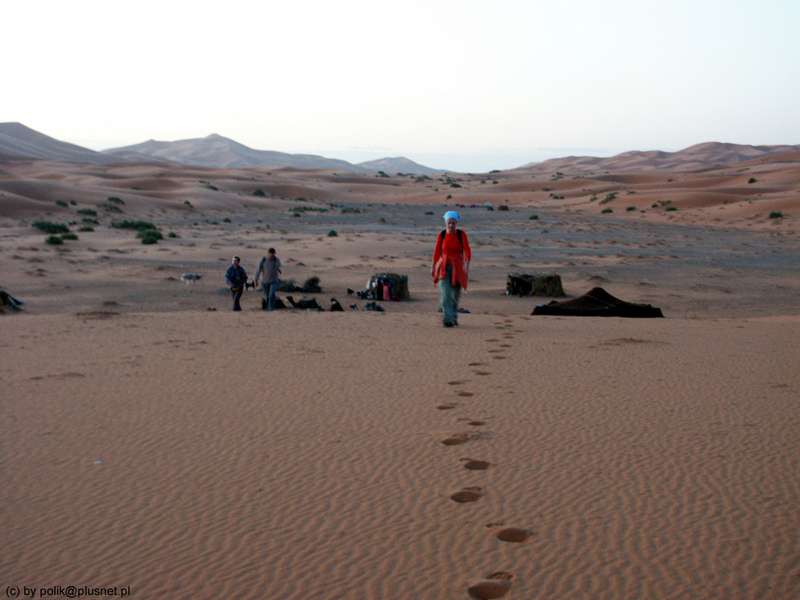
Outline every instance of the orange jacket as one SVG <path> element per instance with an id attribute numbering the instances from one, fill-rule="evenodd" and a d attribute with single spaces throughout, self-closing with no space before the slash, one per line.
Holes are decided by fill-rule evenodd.
<path id="1" fill-rule="evenodd" d="M 459 236 L 458 229 L 456 233 L 440 233 L 437 240 L 433 256 L 433 266 L 432 273 L 435 284 L 446 276 L 446 269 L 448 264 L 453 266 L 451 284 L 460 285 L 463 289 L 467 289 L 468 279 L 468 273 L 465 267 L 465 261 L 471 261 L 471 252 L 466 232 L 461 231 Z"/>

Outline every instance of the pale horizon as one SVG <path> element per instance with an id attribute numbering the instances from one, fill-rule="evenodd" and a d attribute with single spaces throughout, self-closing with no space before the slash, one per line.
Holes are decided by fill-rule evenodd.
<path id="1" fill-rule="evenodd" d="M 399 155 L 430 167 L 463 172 L 506 169 L 571 155 L 609 156 L 633 150 L 674 152 L 705 141 L 765 146 L 800 143 L 800 79 L 796 73 L 800 49 L 800 5 L 790 0 L 673 2 L 667 5 L 645 5 L 632 1 L 548 3 L 501 0 L 490 5 L 476 0 L 412 0 L 402 5 L 351 0 L 336 4 L 313 2 L 283 6 L 254 6 L 238 0 L 226 3 L 224 13 L 184 1 L 140 3 L 133 12 L 123 6 L 87 0 L 74 3 L 14 4 L 5 8 L 10 28 L 0 41 L 15 88 L 0 102 L 0 122 L 19 122 L 54 138 L 97 150 L 133 145 L 152 139 L 169 142 L 218 134 L 256 149 L 339 158 L 354 163 Z"/>

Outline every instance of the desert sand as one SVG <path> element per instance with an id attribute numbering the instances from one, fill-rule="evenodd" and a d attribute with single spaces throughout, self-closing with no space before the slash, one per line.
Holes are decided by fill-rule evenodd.
<path id="1" fill-rule="evenodd" d="M 25 311 L 0 314 L 2 432 L 0 583 L 4 590 L 76 586 L 125 588 L 132 598 L 307 598 L 776 599 L 800 597 L 800 412 L 800 220 L 798 156 L 703 171 L 593 173 L 528 170 L 427 179 L 396 175 L 385 177 L 291 170 L 212 170 L 160 165 L 87 166 L 37 161 L 0 162 L 0 286 L 25 302 Z M 233 314 L 222 274 L 235 253 L 249 273 L 271 245 L 283 262 L 284 279 L 321 278 L 320 305 L 339 298 L 346 312 L 261 311 L 259 292 L 246 291 L 242 312 Z M 532 317 L 534 306 L 552 299 L 505 296 L 508 273 L 560 273 L 568 298 L 600 286 L 621 299 L 661 307 L 665 319 Z M 459 328 L 443 329 L 429 270 L 434 239 L 448 208 L 459 209 L 474 252 Z M 370 312 L 347 289 L 362 290 L 371 274 L 389 271 L 409 275 L 410 302 L 383 302 L 384 312 Z M 37 219 L 84 226 L 94 218 L 93 230 L 53 247 L 33 224 Z M 119 219 L 151 220 L 166 236 L 155 245 L 142 245 L 134 232 L 108 226 Z M 181 281 L 184 272 L 204 275 L 194 284 Z"/>

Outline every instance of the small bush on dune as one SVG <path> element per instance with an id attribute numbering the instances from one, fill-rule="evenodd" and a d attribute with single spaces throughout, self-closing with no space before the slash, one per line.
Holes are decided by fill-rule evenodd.
<path id="1" fill-rule="evenodd" d="M 34 228 L 37 228 L 47 233 L 56 234 L 61 233 L 65 233 L 69 232 L 68 226 L 63 224 L 58 223 L 54 223 L 47 221 L 37 221 L 32 224 Z"/>
<path id="2" fill-rule="evenodd" d="M 47 238 L 46 238 L 45 242 L 50 245 L 59 245 L 63 243 L 63 241 L 60 236 L 56 235 L 52 235 Z"/>
<path id="3" fill-rule="evenodd" d="M 112 221 L 110 225 L 113 228 L 137 230 L 157 230 L 157 227 L 151 222 L 141 220 L 137 221 L 123 220 L 125 221 Z"/>
<path id="4" fill-rule="evenodd" d="M 138 231 L 137 237 L 141 239 L 143 244 L 155 244 L 159 240 L 163 239 L 163 235 L 160 231 L 151 229 L 146 229 Z"/>
<path id="5" fill-rule="evenodd" d="M 77 234 L 73 233 L 66 233 L 61 235 L 61 239 L 64 240 L 77 240 L 79 239 Z"/>
<path id="6" fill-rule="evenodd" d="M 774 211 L 770 212 L 769 217 L 771 219 L 778 219 L 783 217 L 783 215 L 781 211 Z"/>

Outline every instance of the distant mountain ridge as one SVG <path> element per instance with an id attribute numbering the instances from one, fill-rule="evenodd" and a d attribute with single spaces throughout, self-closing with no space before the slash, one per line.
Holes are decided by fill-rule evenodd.
<path id="1" fill-rule="evenodd" d="M 60 141 L 31 129 L 20 123 L 0 123 L 0 159 L 36 159 L 78 163 L 107 164 L 118 162 L 168 162 L 210 168 L 255 168 L 288 167 L 300 169 L 318 169 L 365 173 L 433 175 L 451 172 L 427 167 L 403 157 L 386 158 L 354 164 L 341 160 L 306 154 L 291 154 L 273 151 L 256 150 L 215 133 L 206 137 L 168 142 L 151 140 L 139 144 L 97 152 L 74 144 Z M 755 146 L 713 142 L 698 144 L 677 152 L 651 151 L 632 151 L 605 158 L 586 156 L 574 156 L 552 159 L 538 163 L 532 163 L 518 168 L 534 171 L 567 171 L 576 174 L 605 170 L 618 172 L 669 169 L 692 171 L 730 165 L 761 158 L 776 157 L 783 153 L 800 152 L 800 145 L 761 145 Z"/>
<path id="2" fill-rule="evenodd" d="M 104 155 L 100 153 L 71 143 L 63 142 L 31 129 L 20 123 L 12 122 L 8 123 L 0 123 L 0 158 L 23 158 L 81 163 L 104 164 L 115 162 L 115 158 Z"/>
<path id="3" fill-rule="evenodd" d="M 206 137 L 168 142 L 151 140 L 138 144 L 98 152 L 73 144 L 60 141 L 40 133 L 20 123 L 0 123 L 0 158 L 17 159 L 36 159 L 78 163 L 105 164 L 120 162 L 169 162 L 209 168 L 256 168 L 289 167 L 300 169 L 334 170 L 358 173 L 376 173 L 381 170 L 391 175 L 401 172 L 411 174 L 435 174 L 448 172 L 420 165 L 406 158 L 386 158 L 359 164 L 355 164 L 342 160 L 307 154 L 292 154 L 274 151 L 256 150 L 218 134 L 213 134 Z"/>
<path id="4" fill-rule="evenodd" d="M 314 155 L 291 154 L 273 151 L 256 150 L 230 139 L 217 134 L 212 134 L 206 137 L 167 142 L 151 140 L 138 144 L 114 149 L 104 150 L 103 154 L 123 159 L 137 155 L 193 166 L 212 168 L 254 168 L 291 167 L 301 169 L 337 169 L 352 172 L 363 172 L 354 165 L 346 161 L 326 158 Z"/>
<path id="5" fill-rule="evenodd" d="M 123 159 L 144 156 L 188 165 L 215 168 L 255 168 L 288 167 L 300 169 L 332 169 L 351 172 L 374 172 L 383 171 L 390 175 L 400 172 L 414 174 L 437 174 L 446 172 L 421 165 L 403 157 L 387 158 L 355 164 L 342 160 L 307 154 L 291 154 L 274 151 L 256 150 L 230 139 L 217 134 L 212 134 L 206 137 L 167 142 L 151 140 L 140 144 L 102 151 L 103 153 Z"/>

